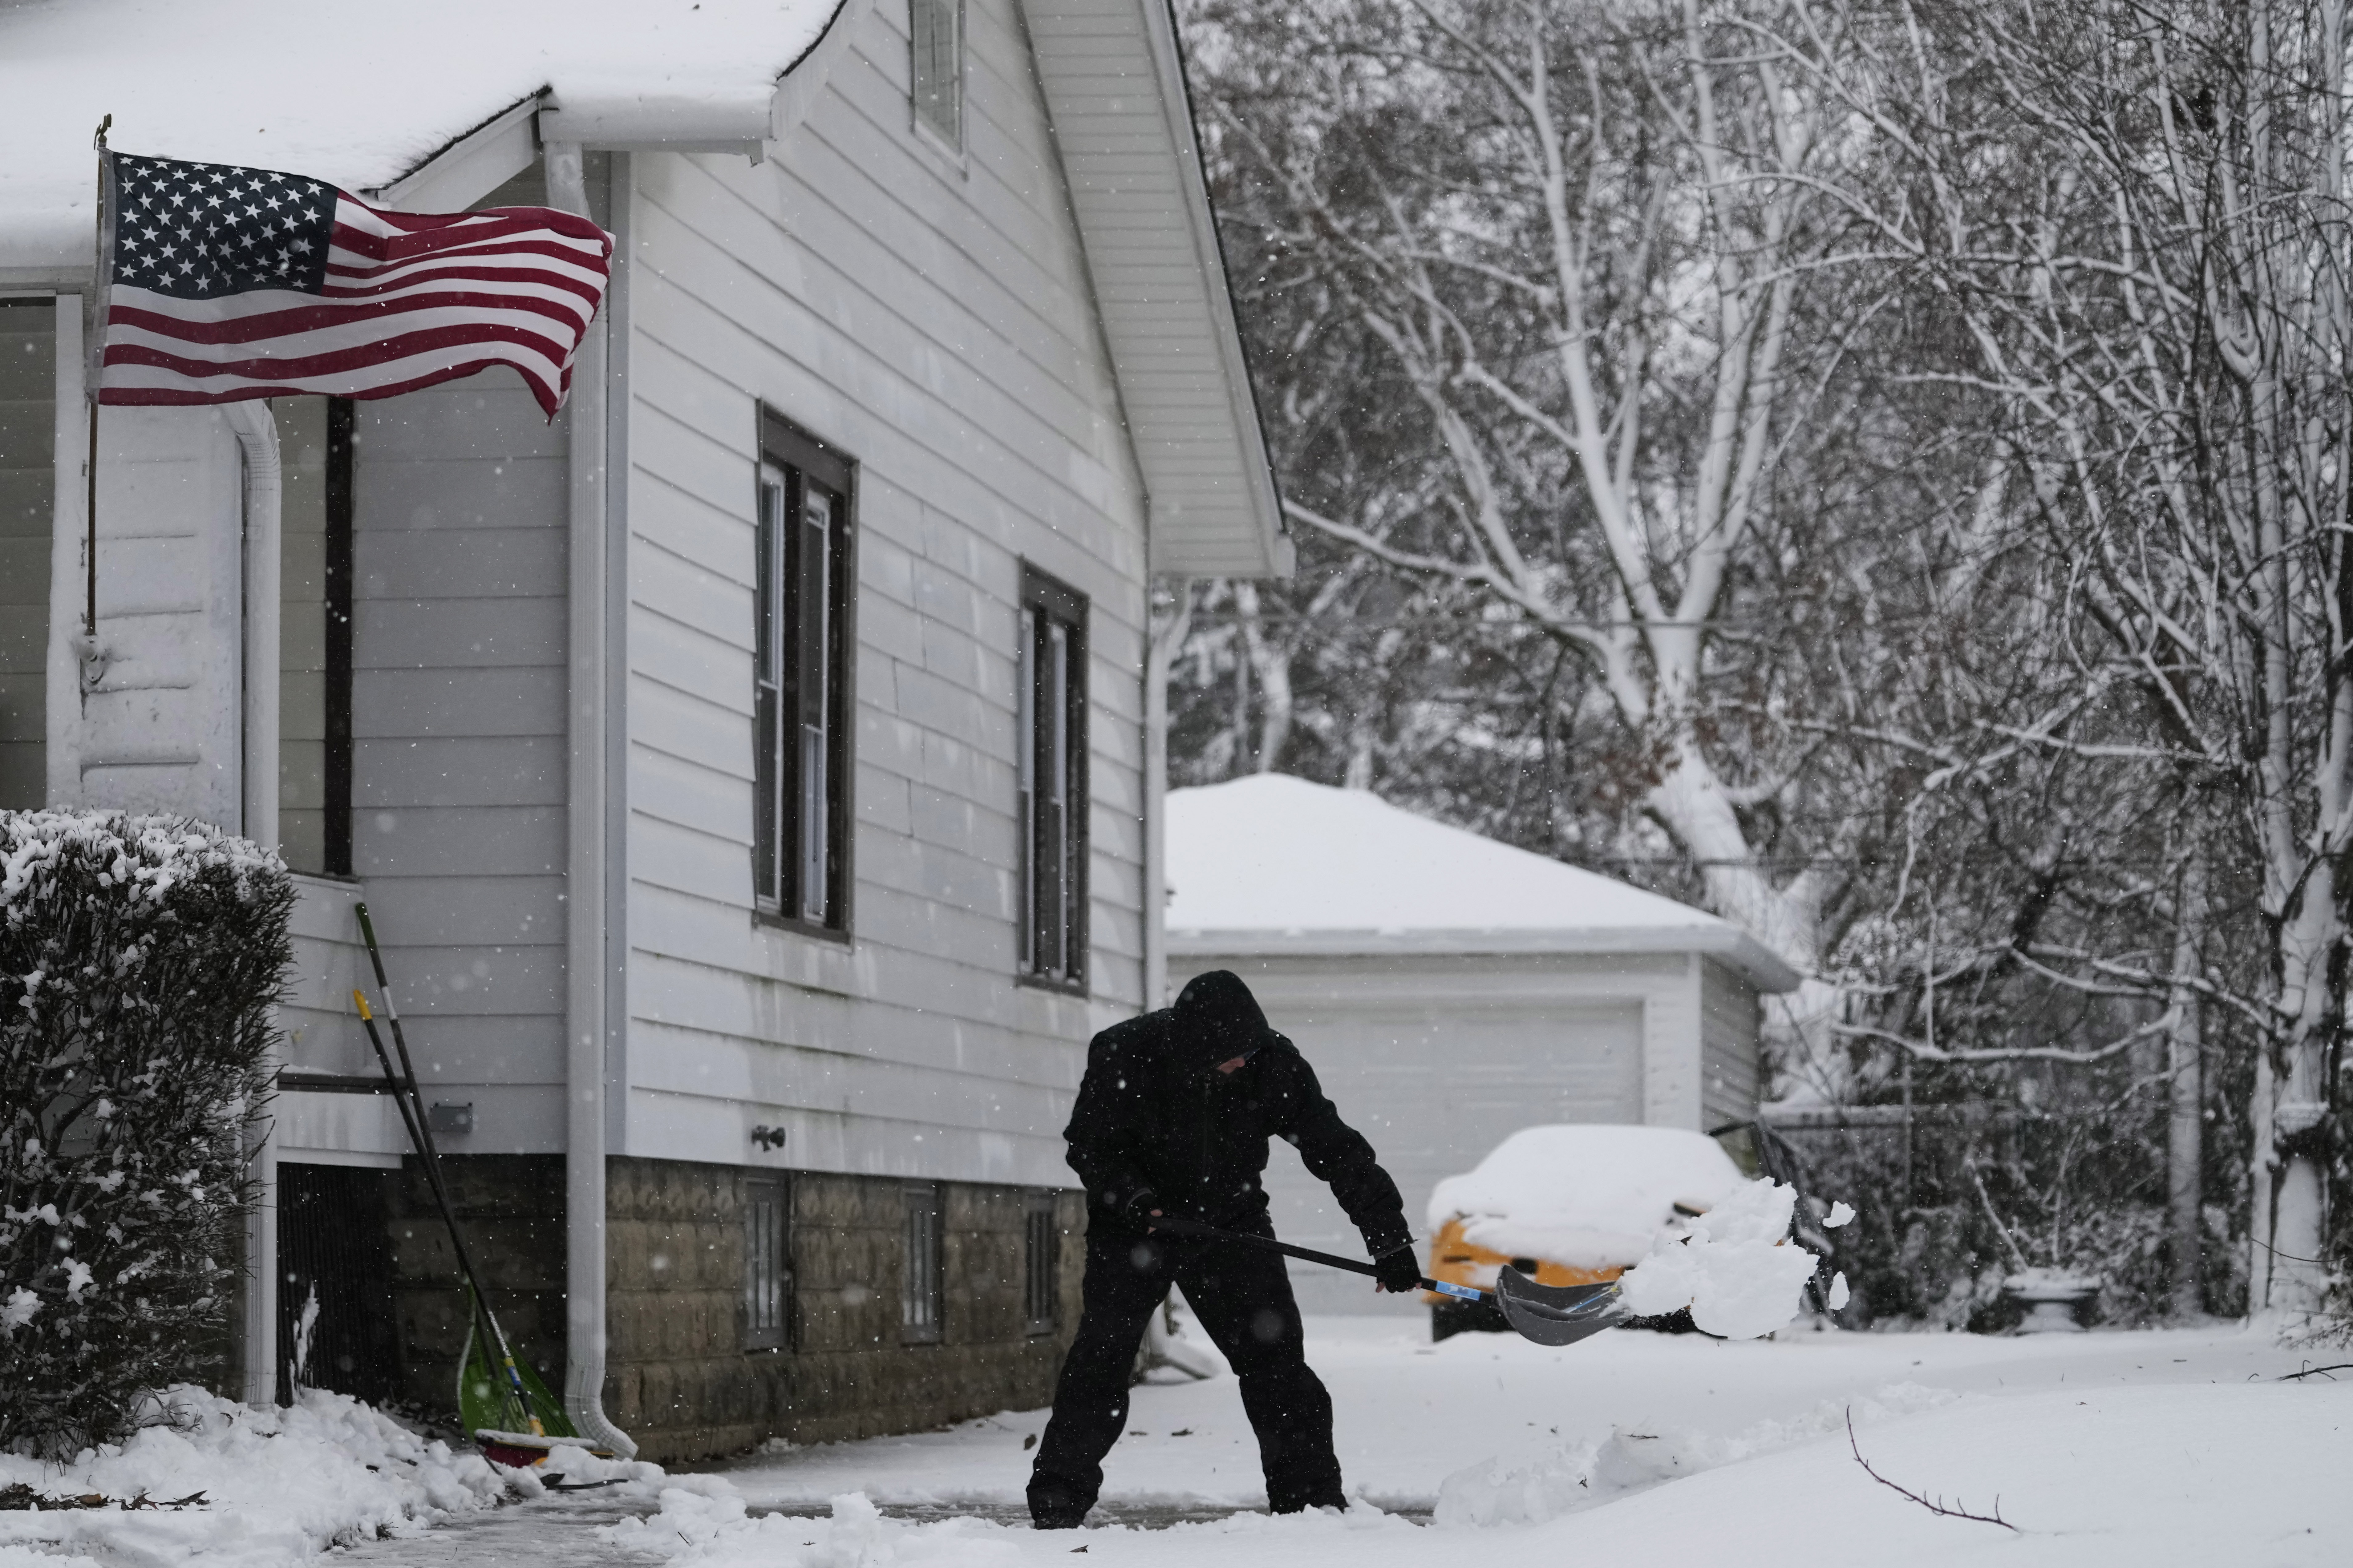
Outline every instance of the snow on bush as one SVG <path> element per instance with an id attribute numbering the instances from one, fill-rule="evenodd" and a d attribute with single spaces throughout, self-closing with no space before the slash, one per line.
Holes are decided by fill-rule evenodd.
<path id="1" fill-rule="evenodd" d="M 343 1394 L 303 1389 L 291 1407 L 257 1410 L 183 1384 L 143 1401 L 142 1424 L 125 1442 L 88 1448 L 62 1466 L 26 1457 L 0 1455 L 0 1487 L 22 1485 L 47 1497 L 105 1496 L 111 1507 L 0 1511 L 0 1568 L 22 1560 L 48 1568 L 87 1561 L 153 1564 L 235 1563 L 240 1568 L 305 1564 L 327 1547 L 411 1531 L 445 1517 L 496 1505 L 522 1473 L 503 1477 L 482 1458 L 418 1436 L 374 1409 Z M 142 1495 L 153 1503 L 203 1499 L 182 1508 L 123 1508 Z"/>
<path id="2" fill-rule="evenodd" d="M 1796 1189 L 1767 1179 L 1745 1184 L 1703 1215 L 1688 1220 L 1683 1236 L 1662 1234 L 1654 1240 L 1648 1255 L 1621 1278 L 1622 1300 L 1638 1316 L 1665 1315 L 1688 1307 L 1696 1328 L 1725 1338 L 1759 1338 L 1787 1325 L 1798 1312 L 1802 1289 L 1820 1264 L 1816 1255 L 1789 1240 Z"/>
<path id="3" fill-rule="evenodd" d="M 1873 1400 L 1825 1401 L 1791 1420 L 1767 1420 L 1730 1437 L 1662 1427 L 1651 1433 L 1616 1428 L 1604 1442 L 1575 1442 L 1516 1465 L 1492 1458 L 1450 1475 L 1440 1486 L 1432 1522 L 1441 1527 L 1486 1527 L 1539 1523 L 1667 1481 L 1761 1454 L 1841 1434 L 1850 1412 L 1857 1426 L 1949 1405 L 1960 1396 L 1951 1391 L 1906 1383 L 1882 1387 Z"/>
<path id="4" fill-rule="evenodd" d="M 231 1300 L 227 1258 L 235 1257 L 248 1194 L 243 1143 L 262 1103 L 270 1010 L 288 961 L 291 884 L 277 858 L 188 819 L 109 813 L 0 812 L 0 1451 L 27 1447 L 55 1458 L 130 1436 L 142 1393 L 206 1371 Z"/>

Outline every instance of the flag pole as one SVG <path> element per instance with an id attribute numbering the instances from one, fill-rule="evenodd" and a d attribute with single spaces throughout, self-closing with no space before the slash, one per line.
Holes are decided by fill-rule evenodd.
<path id="1" fill-rule="evenodd" d="M 97 205 L 95 210 L 96 248 L 86 368 L 89 434 L 86 469 L 86 585 L 85 634 L 90 642 L 89 658 L 96 656 L 98 556 L 98 474 L 99 380 L 102 370 L 111 232 L 111 167 L 107 138 L 113 116 L 106 113 L 94 133 L 93 144 L 98 153 Z"/>

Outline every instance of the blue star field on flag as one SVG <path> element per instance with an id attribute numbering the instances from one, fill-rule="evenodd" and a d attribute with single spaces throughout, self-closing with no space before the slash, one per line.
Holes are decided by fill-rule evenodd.
<path id="1" fill-rule="evenodd" d="M 323 285 L 338 192 L 326 183 L 269 171 L 117 154 L 114 280 L 177 298 L 204 299 L 265 288 L 317 293 Z"/>

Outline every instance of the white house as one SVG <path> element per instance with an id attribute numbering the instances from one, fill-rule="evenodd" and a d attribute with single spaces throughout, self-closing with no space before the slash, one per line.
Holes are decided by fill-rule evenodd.
<path id="1" fill-rule="evenodd" d="M 1546 1122 L 1615 1122 L 1707 1130 L 1754 1117 L 1758 1088 L 1759 995 L 1794 990 L 1799 978 L 1785 962 L 1729 922 L 1674 901 L 1392 806 L 1374 795 L 1275 774 L 1170 793 L 1166 814 L 1170 982 L 1216 968 L 1232 969 L 1252 986 L 1275 1026 L 1298 1042 L 1345 1118 L 1370 1138 L 1417 1218 L 1439 1180 L 1470 1170 L 1509 1132 Z M 1279 1231 L 1305 1245 L 1357 1256 L 1362 1242 L 1293 1153 L 1276 1149 L 1267 1182 Z M 1294 1282 L 1310 1310 L 1368 1310 L 1388 1304 L 1350 1276 L 1295 1264 Z"/>
<path id="2" fill-rule="evenodd" d="M 1089 1036 L 1155 990 L 1145 666 L 1153 574 L 1280 574 L 1289 560 L 1228 297 L 1166 0 L 415 0 L 396 9 L 275 0 L 89 1 L 0 17 L 0 801 L 185 811 L 280 845 L 302 880 L 288 1065 L 322 1083 L 375 1070 L 347 999 L 362 973 L 353 906 L 368 904 L 503 1315 L 593 1430 L 610 1420 L 657 1457 L 908 1428 L 1044 1396 L 1071 1325 L 1078 1209 L 1060 1136 Z M 385 400 L 101 411 L 97 423 L 95 565 L 86 554 L 84 353 L 92 279 L 89 130 L 107 111 L 125 152 L 296 171 L 405 211 L 543 203 L 588 214 L 617 237 L 614 282 L 554 424 L 503 370 Z M 327 1383 L 445 1401 L 461 1322 L 443 1250 L 384 1097 L 302 1089 L 279 1099 L 243 1355 L 249 1397 L 278 1383 L 275 1326 L 314 1288 L 325 1309 L 311 1364 Z"/>

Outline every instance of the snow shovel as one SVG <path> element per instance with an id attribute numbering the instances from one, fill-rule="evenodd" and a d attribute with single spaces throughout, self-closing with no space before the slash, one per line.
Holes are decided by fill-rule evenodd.
<path id="1" fill-rule="evenodd" d="M 353 999 L 393 1092 L 406 1129 L 452 1241 L 469 1300 L 469 1332 L 460 1358 L 458 1391 L 461 1422 L 486 1457 L 511 1467 L 536 1465 L 544 1459 L 555 1442 L 569 1440 L 585 1446 L 562 1405 L 526 1363 L 517 1361 L 481 1287 L 439 1166 L 437 1148 L 369 914 L 364 903 L 356 910 L 400 1062 L 396 1072 L 364 993 L 354 989 Z"/>
<path id="2" fill-rule="evenodd" d="M 1533 1342 L 1557 1347 L 1571 1344 L 1626 1319 L 1616 1281 L 1565 1286 L 1544 1286 L 1508 1267 L 1500 1270 L 1493 1299 L 1512 1328 Z M 1150 1220 L 1150 1228 L 1174 1235 L 1234 1242 L 1370 1277 L 1378 1275 L 1373 1265 L 1254 1235 L 1231 1231 L 1183 1218 L 1162 1215 Z M 1491 1293 L 1424 1277 L 1417 1281 L 1423 1289 L 1472 1302 L 1491 1300 Z"/>

